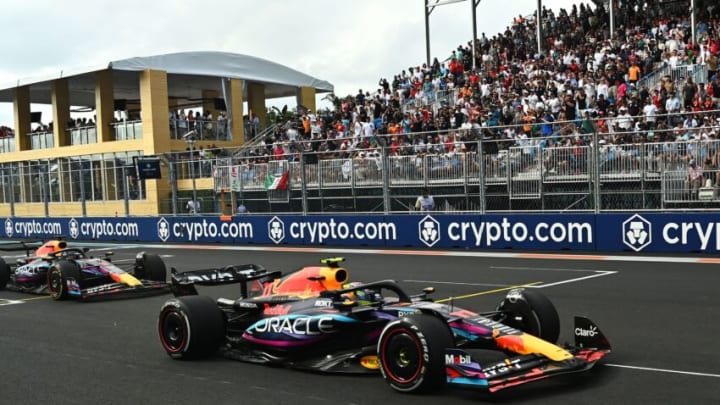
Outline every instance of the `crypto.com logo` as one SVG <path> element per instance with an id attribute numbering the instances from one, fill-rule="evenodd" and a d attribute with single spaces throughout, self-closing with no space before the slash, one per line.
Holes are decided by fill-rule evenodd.
<path id="1" fill-rule="evenodd" d="M 420 241 L 424 243 L 426 246 L 431 247 L 435 245 L 440 239 L 440 226 L 439 222 L 429 215 L 428 215 L 419 221 L 418 228 Z"/>
<path id="2" fill-rule="evenodd" d="M 12 237 L 14 233 L 13 221 L 12 220 L 8 218 L 5 222 L 5 228 L 6 236 L 8 237 Z"/>
<path id="3" fill-rule="evenodd" d="M 653 242 L 651 237 L 652 231 L 651 223 L 640 215 L 636 214 L 623 222 L 622 233 L 623 231 L 623 243 L 638 253 L 639 252 Z"/>
<path id="4" fill-rule="evenodd" d="M 72 218 L 68 223 L 69 230 L 69 234 L 72 239 L 76 239 L 79 237 L 80 233 L 80 227 L 78 221 L 74 218 Z"/>
<path id="5" fill-rule="evenodd" d="M 158 236 L 161 241 L 166 242 L 168 239 L 170 235 L 170 229 L 168 221 L 163 217 L 158 221 L 157 226 L 157 232 Z"/>
<path id="6" fill-rule="evenodd" d="M 285 229 L 283 221 L 277 217 L 273 217 L 268 223 L 268 235 L 271 241 L 278 244 L 284 239 L 285 235 Z"/>

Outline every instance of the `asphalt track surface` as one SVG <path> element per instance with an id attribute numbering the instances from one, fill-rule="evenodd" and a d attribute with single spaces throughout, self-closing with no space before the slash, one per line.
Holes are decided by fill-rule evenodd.
<path id="1" fill-rule="evenodd" d="M 477 310 L 491 310 L 511 286 L 534 284 L 556 304 L 562 321 L 561 341 L 571 341 L 571 319 L 575 313 L 591 317 L 609 337 L 615 351 L 599 366 L 587 373 L 543 381 L 493 394 L 453 389 L 431 395 L 408 395 L 393 392 L 379 376 L 335 376 L 247 364 L 218 357 L 196 362 L 171 360 L 161 348 L 156 331 L 157 311 L 168 296 L 91 303 L 55 302 L 48 298 L 0 291 L 0 343 L 0 404 L 387 404 L 404 403 L 421 404 L 516 403 L 621 404 L 629 403 L 670 404 L 720 404 L 720 297 L 720 270 L 716 259 L 702 264 L 662 258 L 627 256 L 603 261 L 595 257 L 536 256 L 518 257 L 424 255 L 420 251 L 372 254 L 341 250 L 352 279 L 367 281 L 390 278 L 400 281 L 411 293 L 431 284 L 437 288 L 435 299 L 456 296 L 456 305 Z M 163 255 L 168 265 L 183 270 L 228 264 L 257 263 L 273 270 L 289 271 L 339 252 L 291 251 L 232 251 L 189 246 L 179 250 L 157 247 L 143 249 Z M 139 247 L 113 247 L 116 262 L 130 261 Z M 213 296 L 234 297 L 237 286 L 221 286 L 200 291 Z"/>

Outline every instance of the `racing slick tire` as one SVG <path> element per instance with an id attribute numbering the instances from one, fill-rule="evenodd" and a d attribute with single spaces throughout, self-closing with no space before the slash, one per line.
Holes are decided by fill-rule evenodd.
<path id="1" fill-rule="evenodd" d="M 10 266 L 6 263 L 4 259 L 0 257 L 0 290 L 4 290 L 9 282 L 10 280 L 11 271 Z"/>
<path id="2" fill-rule="evenodd" d="M 386 325 L 379 339 L 377 352 L 382 376 L 391 387 L 399 392 L 412 393 L 425 392 L 429 390 L 443 388 L 446 381 L 445 360 L 445 349 L 455 346 L 452 334 L 445 321 L 435 316 L 428 314 L 418 314 L 401 318 Z"/>
<path id="3" fill-rule="evenodd" d="M 164 282 L 167 281 L 167 271 L 166 266 L 161 257 L 155 254 L 149 254 L 143 253 L 141 257 L 136 263 L 135 274 L 138 278 L 154 281 L 160 281 Z"/>
<path id="4" fill-rule="evenodd" d="M 213 299 L 207 296 L 194 296 L 185 296 L 169 300 L 162 307 L 158 321 L 158 330 L 161 343 L 163 347 L 170 356 L 177 359 L 199 359 L 208 357 L 217 351 L 225 337 L 225 317 Z"/>
<path id="5" fill-rule="evenodd" d="M 65 260 L 57 260 L 49 269 L 47 275 L 47 287 L 51 297 L 55 300 L 64 300 L 70 298 L 68 281 L 71 279 L 75 281 L 80 287 L 81 273 L 81 269 L 79 265 L 73 262 Z"/>
<path id="6" fill-rule="evenodd" d="M 504 324 L 538 337 L 550 343 L 556 343 L 558 339 L 560 331 L 560 322 L 558 313 L 554 305 L 545 295 L 534 289 L 521 289 L 511 291 L 499 305 L 498 310 L 506 314 L 506 318 L 500 321 Z M 517 296 L 518 292 L 521 296 Z"/>

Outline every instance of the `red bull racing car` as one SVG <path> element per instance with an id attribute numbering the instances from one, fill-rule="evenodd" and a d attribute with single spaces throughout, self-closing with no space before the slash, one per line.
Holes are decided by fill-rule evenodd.
<path id="1" fill-rule="evenodd" d="M 167 301 L 159 313 L 158 329 L 161 345 L 172 358 L 193 359 L 209 356 L 219 351 L 229 358 L 255 363 L 278 365 L 323 372 L 350 373 L 379 373 L 393 389 L 403 392 L 419 392 L 450 386 L 474 387 L 492 392 L 557 375 L 589 370 L 612 350 L 608 341 L 593 321 L 583 317 L 575 317 L 573 345 L 557 345 L 560 321 L 554 305 L 535 289 L 514 289 L 507 294 L 495 310 L 481 313 L 457 307 L 453 302 L 439 304 L 428 297 L 435 289 L 429 288 L 410 296 L 393 280 L 350 284 L 348 270 L 339 265 L 341 258 L 323 260 L 322 265 L 304 267 L 287 275 L 268 271 L 254 264 L 179 273 L 172 269 L 171 288 L 176 297 Z M 195 285 L 216 285 L 238 282 L 241 292 L 240 299 L 215 299 L 198 295 Z M 501 355 L 502 359 L 484 360 L 480 349 L 491 349 Z"/>
<path id="2" fill-rule="evenodd" d="M 164 293 L 169 292 L 166 266 L 159 256 L 143 252 L 138 253 L 133 264 L 125 270 L 111 261 L 112 252 L 106 252 L 103 257 L 89 257 L 87 248 L 82 249 L 69 246 L 65 240 L 58 238 L 40 244 L 29 242 L 17 242 L 0 246 L 0 250 L 26 250 L 26 256 L 17 260 L 12 266 L 0 257 L 0 289 L 39 294 L 50 294 L 52 298 L 57 300 L 68 299 L 91 300 L 97 298 L 113 298 Z"/>

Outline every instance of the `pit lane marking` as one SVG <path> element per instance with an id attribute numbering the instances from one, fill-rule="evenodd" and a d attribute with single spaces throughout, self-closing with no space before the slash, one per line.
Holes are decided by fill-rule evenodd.
<path id="1" fill-rule="evenodd" d="M 715 378 L 720 378 L 720 374 L 707 373 L 686 371 L 667 369 L 647 367 L 636 366 L 616 364 L 609 364 L 607 363 L 603 366 L 611 367 L 645 371 L 658 372 L 676 374 L 695 376 Z"/>
<path id="2" fill-rule="evenodd" d="M 511 290 L 516 288 L 531 287 L 535 286 L 542 283 L 542 281 L 538 281 L 529 283 L 490 290 L 480 292 L 441 299 L 434 301 L 439 303 L 448 302 L 452 300 L 458 300 L 472 298 L 480 296 L 493 294 L 497 293 Z"/>

